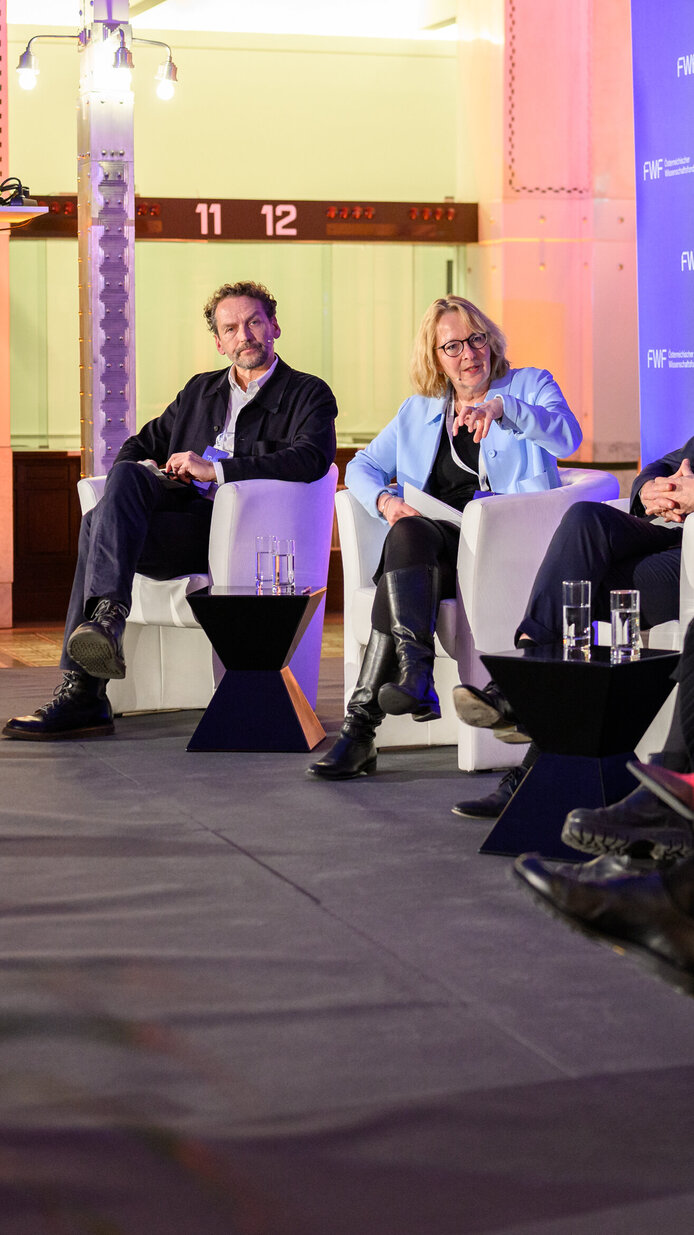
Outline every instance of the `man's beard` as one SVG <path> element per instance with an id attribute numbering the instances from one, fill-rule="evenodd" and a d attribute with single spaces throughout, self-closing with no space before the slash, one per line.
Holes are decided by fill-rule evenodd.
<path id="1" fill-rule="evenodd" d="M 257 342 L 249 346 L 245 345 L 242 349 L 237 349 L 234 355 L 234 363 L 237 368 L 252 370 L 260 367 L 267 362 L 269 355 L 268 345 L 261 342 Z"/>

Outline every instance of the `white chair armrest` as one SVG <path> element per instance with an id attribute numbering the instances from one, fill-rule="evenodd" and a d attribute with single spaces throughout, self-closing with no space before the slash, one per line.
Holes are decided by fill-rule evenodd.
<path id="1" fill-rule="evenodd" d="M 351 595 L 359 588 L 371 585 L 381 554 L 383 543 L 389 528 L 387 523 L 372 516 L 347 488 L 336 494 L 335 500 L 345 585 L 345 596 Z"/>
<path id="2" fill-rule="evenodd" d="M 102 497 L 106 480 L 106 475 L 81 478 L 78 482 L 78 495 L 82 512 L 83 514 L 94 507 Z"/>
<path id="3" fill-rule="evenodd" d="M 690 514 L 685 520 L 683 529 L 680 580 L 680 635 L 683 640 L 689 622 L 694 618 L 694 520 Z"/>

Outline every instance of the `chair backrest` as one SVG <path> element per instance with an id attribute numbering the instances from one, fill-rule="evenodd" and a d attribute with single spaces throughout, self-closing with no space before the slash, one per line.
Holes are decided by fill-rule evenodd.
<path id="1" fill-rule="evenodd" d="M 464 608 L 464 619 L 468 624 L 477 651 L 501 651 L 511 647 L 514 632 L 523 614 L 534 579 L 553 534 L 566 511 L 577 501 L 587 500 L 599 502 L 618 496 L 618 480 L 610 473 L 585 469 L 560 469 L 561 487 L 548 491 L 494 496 L 469 503 L 463 514 L 458 557 L 459 588 Z"/>
<path id="2" fill-rule="evenodd" d="M 324 585 L 327 579 L 332 535 L 334 504 L 338 470 L 334 463 L 326 475 L 317 481 L 309 483 L 257 479 L 228 483 L 220 487 L 216 495 L 210 537 L 209 555 L 210 575 L 213 584 L 250 583 L 255 576 L 255 536 L 266 533 L 295 538 L 297 585 Z"/>

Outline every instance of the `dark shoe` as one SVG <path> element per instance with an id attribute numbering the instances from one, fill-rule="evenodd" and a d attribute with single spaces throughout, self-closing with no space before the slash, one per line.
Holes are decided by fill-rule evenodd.
<path id="1" fill-rule="evenodd" d="M 546 911 L 587 935 L 617 948 L 620 952 L 626 950 L 653 969 L 668 982 L 687 993 L 694 993 L 694 919 L 683 912 L 674 902 L 661 872 L 635 873 L 626 868 L 624 872 L 614 871 L 613 860 L 603 859 L 576 867 L 571 864 L 552 867 L 535 855 L 522 855 L 514 864 L 515 875 Z"/>
<path id="2" fill-rule="evenodd" d="M 396 663 L 393 639 L 384 633 L 372 630 L 362 663 L 358 680 L 347 707 L 347 713 L 339 734 L 331 749 L 307 769 L 307 775 L 328 779 L 351 779 L 363 774 L 371 774 L 376 771 L 377 749 L 374 741 L 376 729 L 385 716 L 378 702 L 379 689 L 393 672 Z"/>
<path id="3" fill-rule="evenodd" d="M 376 771 L 377 759 L 377 749 L 373 739 L 367 735 L 362 737 L 352 736 L 348 731 L 346 722 L 331 749 L 319 760 L 307 769 L 307 774 L 314 777 L 336 780 L 356 778 L 361 775 L 370 775 Z"/>
<path id="4" fill-rule="evenodd" d="M 499 740 L 509 743 L 527 743 L 531 739 L 518 723 L 510 704 L 494 682 L 490 681 L 483 689 L 467 684 L 462 684 L 453 688 L 453 700 L 456 713 L 461 720 L 473 727 L 490 728 Z"/>
<path id="5" fill-rule="evenodd" d="M 694 821 L 694 776 L 690 773 L 679 773 L 651 763 L 646 765 L 639 762 L 629 762 L 627 766 L 634 776 L 654 795 L 681 816 L 689 821 Z"/>
<path id="6" fill-rule="evenodd" d="M 625 798 L 609 807 L 592 809 L 576 808 L 567 815 L 562 831 L 561 840 L 568 846 L 592 855 L 622 854 L 640 858 L 649 857 L 659 860 L 686 856 L 694 851 L 694 838 L 691 827 L 684 823 L 679 816 L 644 787 L 638 787 Z"/>
<path id="7" fill-rule="evenodd" d="M 125 666 L 122 642 L 127 612 L 124 607 L 103 598 L 97 604 L 91 619 L 79 625 L 72 633 L 68 641 L 66 650 L 69 657 L 93 677 L 107 679 L 121 679 L 125 677 Z"/>
<path id="8" fill-rule="evenodd" d="M 391 616 L 391 626 L 399 672 L 397 680 L 383 685 L 379 693 L 379 703 L 384 713 L 395 715 L 411 714 L 416 721 L 423 722 L 441 718 L 440 705 L 433 683 L 434 649 L 434 632 L 440 596 L 439 568 L 415 566 L 389 572 L 384 576 Z"/>
<path id="9" fill-rule="evenodd" d="M 109 735 L 114 732 L 112 709 L 105 693 L 105 682 L 73 671 L 66 671 L 51 700 L 37 709 L 32 715 L 10 718 L 1 732 L 4 736 L 15 739 L 39 741 Z"/>
<path id="10" fill-rule="evenodd" d="M 476 800 L 458 802 L 452 809 L 452 813 L 465 817 L 473 817 L 487 819 L 495 819 L 499 817 L 527 773 L 529 769 L 521 765 L 508 771 L 495 791 L 487 797 Z"/>

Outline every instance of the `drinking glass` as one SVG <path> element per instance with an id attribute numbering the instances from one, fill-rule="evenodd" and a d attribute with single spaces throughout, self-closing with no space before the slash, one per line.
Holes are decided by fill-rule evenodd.
<path id="1" fill-rule="evenodd" d="M 278 594 L 292 594 L 295 589 L 295 539 L 278 537 L 275 542 L 275 589 Z"/>
<path id="2" fill-rule="evenodd" d="M 275 583 L 275 551 L 276 539 L 274 535 L 258 535 L 256 539 L 256 569 L 255 578 L 257 591 L 272 591 Z"/>
<path id="3" fill-rule="evenodd" d="M 610 591 L 611 636 L 611 662 L 616 663 L 638 659 L 640 652 L 640 594 L 638 589 L 620 589 Z"/>
<path id="4" fill-rule="evenodd" d="M 585 657 L 589 656 L 591 637 L 591 584 L 589 580 L 562 581 L 563 627 L 563 648 L 577 652 L 581 652 Z"/>

